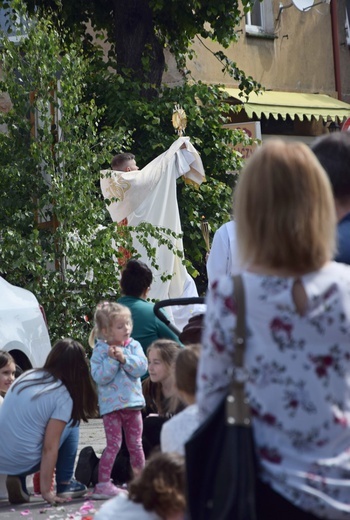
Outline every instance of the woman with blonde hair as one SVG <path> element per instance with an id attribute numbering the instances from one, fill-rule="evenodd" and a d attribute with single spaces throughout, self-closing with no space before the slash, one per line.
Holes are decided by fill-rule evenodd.
<path id="1" fill-rule="evenodd" d="M 332 190 L 325 172 L 311 151 L 302 143 L 287 143 L 277 140 L 266 143 L 251 157 L 240 175 L 234 198 L 234 207 L 239 252 L 245 269 L 242 275 L 246 298 L 246 316 L 247 338 L 245 365 L 247 371 L 246 392 L 250 402 L 258 467 L 257 520 L 313 520 L 320 518 L 338 520 L 350 517 L 350 453 L 349 448 L 350 426 L 350 267 L 332 261 L 335 249 L 336 218 Z M 233 370 L 233 344 L 236 321 L 236 302 L 233 296 L 232 278 L 223 277 L 215 281 L 208 295 L 201 357 L 199 365 L 197 397 L 201 419 L 205 419 L 215 408 L 227 391 Z"/>

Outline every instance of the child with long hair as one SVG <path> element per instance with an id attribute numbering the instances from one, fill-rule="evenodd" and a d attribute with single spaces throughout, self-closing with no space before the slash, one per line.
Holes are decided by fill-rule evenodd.
<path id="1" fill-rule="evenodd" d="M 130 310 L 126 307 L 120 304 L 112 302 L 102 302 L 97 305 L 94 317 L 94 328 L 90 336 L 90 344 L 93 349 L 91 360 L 91 374 L 97 385 L 100 411 L 103 420 L 107 445 L 100 460 L 98 474 L 98 482 L 95 487 L 91 498 L 98 499 L 105 499 L 117 495 L 120 491 L 111 481 L 111 474 L 114 462 L 122 444 L 122 432 L 124 431 L 126 444 L 130 455 L 131 466 L 134 474 L 138 474 L 144 466 L 145 458 L 142 446 L 142 416 L 141 411 L 145 404 L 141 384 L 141 377 L 147 370 L 147 359 L 139 342 L 130 337 L 132 329 L 132 322 Z"/>
<path id="2" fill-rule="evenodd" d="M 143 392 L 146 402 L 146 408 L 144 412 L 144 429 L 143 442 L 146 458 L 155 447 L 159 447 L 160 443 L 160 433 L 163 423 L 173 415 L 184 408 L 177 395 L 175 384 L 174 372 L 175 360 L 182 347 L 174 341 L 166 339 L 155 340 L 147 349 L 149 377 L 143 383 Z"/>
<path id="3" fill-rule="evenodd" d="M 0 349 L 0 407 L 4 397 L 9 388 L 15 379 L 16 365 L 14 360 L 12 356 L 6 351 Z M 0 475 L 0 499 L 7 499 L 6 475 Z"/>
<path id="4" fill-rule="evenodd" d="M 29 494 L 26 487 L 26 477 L 40 470 L 40 486 L 43 499 L 52 504 L 83 495 L 87 492 L 87 487 L 72 478 L 79 439 L 79 422 L 95 416 L 97 411 L 97 396 L 87 363 L 85 351 L 81 344 L 74 340 L 67 338 L 58 341 L 50 351 L 43 367 L 24 372 L 13 384 L 7 392 L 0 411 L 0 474 L 8 474 L 6 484 L 10 502 L 15 504 L 29 502 Z M 51 490 L 52 478 L 56 466 L 56 492 Z"/>
<path id="5" fill-rule="evenodd" d="M 185 493 L 185 473 L 183 457 L 175 453 L 156 453 L 147 461 L 142 473 L 129 484 L 129 495 L 122 494 L 106 502 L 95 516 L 95 520 L 112 520 L 119 518 L 126 520 L 167 520 L 183 520 L 186 506 Z"/>
<path id="6" fill-rule="evenodd" d="M 0 405 L 2 404 L 4 396 L 15 379 L 16 371 L 16 366 L 14 358 L 6 351 L 0 349 Z"/>
<path id="7" fill-rule="evenodd" d="M 164 424 L 161 431 L 161 450 L 165 452 L 176 452 L 182 455 L 185 455 L 184 445 L 192 434 L 199 426 L 198 407 L 196 403 L 196 379 L 201 347 L 200 344 L 187 345 L 187 346 L 180 351 L 176 359 L 175 366 L 175 381 L 177 392 L 182 402 L 186 405 L 185 409 L 177 414 Z"/>

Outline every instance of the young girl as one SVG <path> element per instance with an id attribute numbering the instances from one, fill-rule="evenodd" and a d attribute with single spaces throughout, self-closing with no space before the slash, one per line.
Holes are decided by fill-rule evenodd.
<path id="1" fill-rule="evenodd" d="M 144 465 L 145 459 L 142 444 L 142 419 L 141 410 L 145 404 L 141 384 L 141 377 L 147 370 L 147 359 L 139 342 L 131 338 L 132 322 L 130 310 L 125 306 L 111 302 L 101 302 L 96 309 L 94 319 L 94 328 L 90 337 L 90 344 L 93 348 L 93 353 L 91 359 L 91 371 L 98 388 L 100 413 L 103 419 L 107 446 L 102 455 L 99 465 L 98 480 L 91 498 L 98 499 L 105 499 L 117 495 L 120 490 L 110 481 L 113 464 L 122 444 L 122 431 L 124 430 L 126 444 L 129 452 L 131 465 L 134 473 L 138 474 Z"/>
<path id="2" fill-rule="evenodd" d="M 182 455 L 185 455 L 184 445 L 192 434 L 199 426 L 198 407 L 195 401 L 197 369 L 200 355 L 200 344 L 194 344 L 187 346 L 180 351 L 177 357 L 175 365 L 175 381 L 178 394 L 181 400 L 187 406 L 184 410 L 177 414 L 164 424 L 161 431 L 161 450 L 164 452 L 176 452 Z"/>
<path id="3" fill-rule="evenodd" d="M 124 520 L 133 520 L 136 518 L 139 520 L 183 520 L 186 506 L 185 497 L 185 476 L 184 461 L 182 457 L 174 453 L 157 453 L 148 460 L 141 474 L 132 481 L 129 487 L 129 496 L 122 494 L 105 503 L 100 510 L 95 516 L 95 520 L 113 520 L 120 517 Z"/>
<path id="4" fill-rule="evenodd" d="M 163 339 L 154 341 L 147 350 L 149 370 L 149 376 L 143 383 L 143 391 L 146 402 L 143 442 L 146 458 L 154 448 L 160 445 L 160 432 L 163 424 L 167 419 L 184 408 L 178 397 L 176 391 L 174 373 L 174 368 L 176 357 L 183 347 L 171 340 Z"/>
<path id="5" fill-rule="evenodd" d="M 0 405 L 2 404 L 4 396 L 11 385 L 15 378 L 16 367 L 15 362 L 12 356 L 6 351 L 0 349 Z"/>
<path id="6" fill-rule="evenodd" d="M 81 344 L 74 340 L 67 338 L 58 341 L 51 350 L 42 368 L 33 369 L 22 374 L 11 386 L 0 409 L 0 424 L 7 426 L 0 429 L 0 474 L 8 474 L 6 484 L 10 502 L 15 504 L 29 502 L 29 494 L 26 488 L 26 476 L 31 475 L 40 469 L 40 485 L 43 499 L 52 504 L 65 501 L 69 498 L 80 497 L 87 492 L 86 487 L 72 478 L 79 437 L 79 422 L 95 415 L 97 410 L 97 396 L 87 363 L 85 351 Z M 52 477 L 56 466 L 56 493 L 51 491 Z"/>
<path id="7" fill-rule="evenodd" d="M 0 407 L 3 401 L 3 398 L 12 383 L 15 379 L 16 366 L 13 357 L 6 351 L 0 350 Z M 6 475 L 0 475 L 0 499 L 7 499 Z"/>

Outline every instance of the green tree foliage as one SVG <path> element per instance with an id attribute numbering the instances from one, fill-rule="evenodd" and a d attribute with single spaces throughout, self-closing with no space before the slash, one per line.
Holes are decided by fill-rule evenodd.
<path id="1" fill-rule="evenodd" d="M 197 193 L 179 181 L 178 196 L 184 233 L 185 256 L 190 261 L 188 267 L 192 275 L 199 276 L 197 280 L 200 290 L 204 290 L 206 283 L 205 267 L 203 263 L 205 252 L 200 233 L 200 222 L 204 216 L 209 222 L 213 233 L 219 225 L 228 219 L 231 212 L 231 196 L 235 178 L 226 172 L 237 172 L 241 164 L 240 158 L 232 150 L 232 145 L 246 138 L 239 132 L 234 133 L 222 128 L 233 108 L 229 106 L 220 87 L 189 81 L 189 73 L 184 69 L 186 60 L 194 55 L 191 46 L 195 38 L 210 38 L 217 41 L 225 48 L 237 40 L 237 29 L 242 17 L 254 4 L 249 0 L 222 0 L 213 4 L 212 0 L 201 1 L 167 0 L 79 0 L 73 3 L 67 0 L 23 0 L 26 5 L 44 15 L 51 12 L 59 30 L 67 28 L 72 36 L 79 35 L 85 51 L 93 56 L 90 72 L 88 96 L 93 97 L 99 107 L 108 107 L 99 128 L 107 126 L 119 131 L 120 127 L 128 129 L 132 135 L 132 149 L 141 167 L 167 148 L 174 138 L 171 116 L 175 103 L 179 103 L 187 112 L 189 124 L 186 131 L 200 152 L 207 173 L 208 183 Z M 248 76 L 220 50 L 214 54 L 222 64 L 223 72 L 234 77 L 245 94 L 261 86 Z M 160 83 L 165 66 L 164 48 L 169 48 L 175 57 L 179 68 L 184 74 L 184 83 L 181 87 L 169 88 Z M 104 62 L 86 29 L 88 23 L 92 26 L 97 37 L 105 38 L 111 48 L 108 63 Z"/>
<path id="2" fill-rule="evenodd" d="M 114 153 L 133 150 L 141 167 L 168 148 L 176 137 L 171 121 L 174 104 L 181 104 L 188 116 L 187 134 L 200 153 L 206 170 L 207 182 L 197 189 L 178 180 L 178 198 L 184 235 L 186 264 L 202 295 L 206 287 L 205 260 L 206 249 L 201 230 L 202 219 L 209 221 L 212 236 L 218 226 L 229 219 L 235 174 L 241 166 L 241 159 L 231 146 L 245 139 L 244 135 L 223 128 L 231 108 L 221 87 L 183 81 L 183 85 L 172 89 L 157 83 L 149 72 L 152 68 L 152 46 L 144 45 L 141 54 L 142 72 L 126 63 L 121 67 L 118 53 L 105 62 L 101 49 L 89 40 L 84 25 L 89 19 L 95 29 L 104 29 L 111 39 L 115 29 L 115 18 L 128 3 L 135 6 L 135 2 L 109 1 L 61 2 L 58 12 L 56 2 L 38 1 L 39 15 L 27 20 L 20 0 L 11 3 L 20 8 L 13 18 L 21 21 L 17 30 L 28 35 L 15 43 L 5 36 L 2 40 L 2 65 L 3 77 L 0 90 L 9 94 L 13 109 L 0 117 L 6 131 L 0 134 L 1 165 L 0 186 L 2 211 L 0 215 L 1 245 L 1 272 L 9 281 L 31 289 L 46 308 L 52 339 L 68 335 L 76 337 L 86 344 L 88 326 L 84 323 L 83 316 L 90 313 L 98 300 L 117 293 L 119 246 L 132 250 L 130 230 L 119 231 L 109 218 L 99 187 L 99 169 L 107 168 Z M 168 45 L 174 50 L 180 67 L 195 33 L 213 37 L 225 45 L 234 38 L 234 28 L 240 16 L 237 5 L 223 1 L 214 8 L 211 2 L 142 2 L 153 10 L 152 30 L 162 50 Z M 141 242 L 147 247 L 149 235 L 155 236 L 161 243 L 168 243 L 169 230 L 155 229 L 146 223 L 137 230 Z M 221 55 L 226 70 L 234 75 L 247 92 L 257 85 Z M 226 5 L 225 22 L 232 18 L 226 41 L 221 22 Z M 181 6 L 192 13 L 197 10 L 195 19 L 181 14 Z M 156 265 L 154 251 L 149 249 L 149 263 Z"/>
<path id="3" fill-rule="evenodd" d="M 34 292 L 46 309 L 52 340 L 68 335 L 86 342 L 83 318 L 99 299 L 116 292 L 118 269 L 112 258 L 116 254 L 111 239 L 118 240 L 114 225 L 106 222 L 105 205 L 101 199 L 98 183 L 101 164 L 110 158 L 110 149 L 116 146 L 128 146 L 129 132 L 123 128 L 110 132 L 98 132 L 98 123 L 104 111 L 97 107 L 94 100 L 83 101 L 86 86 L 85 79 L 89 64 L 81 53 L 80 44 L 68 43 L 57 32 L 50 21 L 43 19 L 27 22 L 22 12 L 22 31 L 25 24 L 26 37 L 16 43 L 5 37 L 2 41 L 2 80 L 0 90 L 9 94 L 13 107 L 1 116 L 0 123 L 5 126 L 0 134 L 1 165 L 0 186 L 2 212 L 0 216 L 1 242 L 1 273 L 11 282 L 28 288 Z"/>
<path id="4" fill-rule="evenodd" d="M 24 0 L 31 11 L 57 13 L 57 21 L 74 31 L 78 31 L 82 37 L 87 38 L 86 27 L 89 22 L 96 33 L 104 32 L 117 57 L 117 71 L 123 74 L 124 69 L 130 69 L 133 79 L 144 81 L 159 87 L 165 67 L 164 50 L 166 46 L 175 57 L 180 69 L 185 66 L 186 57 L 191 54 L 191 45 L 195 37 L 208 38 L 218 42 L 225 48 L 237 40 L 237 29 L 243 15 L 253 6 L 252 0 L 175 0 L 74 0 Z M 251 79 L 247 79 L 243 71 L 227 59 L 223 52 L 219 51 L 216 56 L 223 62 L 223 68 L 239 82 L 242 88 L 246 88 Z"/>

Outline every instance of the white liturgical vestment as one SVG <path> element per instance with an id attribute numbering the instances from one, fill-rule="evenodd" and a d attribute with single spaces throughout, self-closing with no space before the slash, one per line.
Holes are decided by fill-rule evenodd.
<path id="1" fill-rule="evenodd" d="M 105 199 L 119 199 L 110 203 L 107 207 L 113 221 L 120 223 L 126 218 L 129 226 L 137 226 L 144 221 L 157 227 L 168 228 L 178 234 L 182 234 L 176 191 L 176 179 L 183 175 L 187 181 L 200 185 L 205 179 L 203 164 L 198 153 L 190 141 L 189 137 L 180 137 L 172 144 L 168 150 L 156 158 L 141 170 L 125 172 L 106 170 L 101 171 L 101 189 Z M 152 247 L 156 248 L 156 258 L 159 270 L 152 268 L 145 249 L 134 235 L 133 240 L 134 247 L 141 255 L 142 260 L 151 267 L 154 277 L 149 297 L 158 300 L 165 300 L 171 298 L 192 297 L 198 295 L 194 281 L 187 272 L 181 258 L 174 253 L 175 249 L 183 252 L 183 243 L 181 238 L 166 237 L 173 243 L 171 250 L 165 245 L 158 245 L 158 241 L 150 236 L 149 242 Z M 175 322 L 180 331 L 189 319 L 189 309 L 185 305 L 184 310 L 185 319 Z M 166 274 L 173 275 L 170 280 L 162 281 L 160 276 Z"/>

